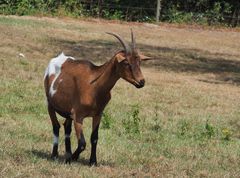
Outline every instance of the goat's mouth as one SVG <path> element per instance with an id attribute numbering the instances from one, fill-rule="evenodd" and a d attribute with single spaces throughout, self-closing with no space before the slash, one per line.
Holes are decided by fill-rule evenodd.
<path id="1" fill-rule="evenodd" d="M 143 79 L 139 81 L 132 79 L 126 78 L 122 78 L 133 85 L 137 88 L 139 89 L 144 87 L 145 83 L 145 80 Z"/>
<path id="2" fill-rule="evenodd" d="M 139 89 L 144 87 L 145 82 L 146 81 L 142 80 L 139 82 L 135 81 L 134 80 L 132 84 L 137 88 Z"/>

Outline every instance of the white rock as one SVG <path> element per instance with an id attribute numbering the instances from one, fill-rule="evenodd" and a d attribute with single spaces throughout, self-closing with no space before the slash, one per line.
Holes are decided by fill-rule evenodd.
<path id="1" fill-rule="evenodd" d="M 18 56 L 24 58 L 25 58 L 25 55 L 23 53 L 19 53 Z"/>

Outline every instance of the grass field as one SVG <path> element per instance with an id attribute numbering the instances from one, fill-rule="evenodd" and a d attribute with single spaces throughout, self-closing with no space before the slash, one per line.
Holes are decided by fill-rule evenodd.
<path id="1" fill-rule="evenodd" d="M 204 29 L 192 26 L 180 27 L 163 24 L 159 26 L 145 24 L 112 22 L 96 20 L 85 21 L 78 19 L 38 18 L 34 17 L 10 17 L 0 16 L 0 161 L 0 177 L 232 177 L 240 177 L 240 93 L 239 89 L 240 81 L 240 35 L 239 30 L 219 29 Z M 89 167 L 91 119 L 87 117 L 84 122 L 84 130 L 88 148 L 81 154 L 80 160 L 70 165 L 64 165 L 64 142 L 63 126 L 60 131 L 60 158 L 56 161 L 50 161 L 50 155 L 52 144 L 52 130 L 50 120 L 46 108 L 43 86 L 43 74 L 48 61 L 62 51 L 77 58 L 91 60 L 98 64 L 105 62 L 121 47 L 114 38 L 103 32 L 108 31 L 115 32 L 130 40 L 130 27 L 136 32 L 138 48 L 146 55 L 153 56 L 155 60 L 147 62 L 143 65 L 143 71 L 146 81 L 146 86 L 140 90 L 122 80 L 117 83 L 112 92 L 112 99 L 106 109 L 99 133 L 98 156 L 98 167 Z M 73 150 L 77 146 L 74 131 L 72 137 Z M 20 53 L 24 54 L 26 58 L 20 57 Z M 59 118 L 62 124 L 63 119 Z"/>

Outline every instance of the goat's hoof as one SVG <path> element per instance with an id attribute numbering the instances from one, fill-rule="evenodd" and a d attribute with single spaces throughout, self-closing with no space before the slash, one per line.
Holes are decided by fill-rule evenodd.
<path id="1" fill-rule="evenodd" d="M 79 157 L 80 156 L 74 153 L 71 157 L 71 158 L 73 161 L 77 161 Z"/>
<path id="2" fill-rule="evenodd" d="M 65 164 L 71 164 L 72 158 L 72 154 L 70 153 L 66 153 L 66 154 L 65 158 L 66 156 L 65 160 Z"/>
<path id="3" fill-rule="evenodd" d="M 95 166 L 93 167 L 97 166 L 97 161 L 90 161 L 89 164 L 90 167 L 92 167 Z"/>
<path id="4" fill-rule="evenodd" d="M 58 158 L 58 154 L 52 154 L 51 157 L 52 160 L 56 160 Z"/>
<path id="5" fill-rule="evenodd" d="M 51 160 L 55 161 L 56 160 L 58 159 L 58 156 L 51 156 Z"/>
<path id="6" fill-rule="evenodd" d="M 71 160 L 73 159 L 70 158 L 65 160 L 65 164 L 71 164 Z"/>

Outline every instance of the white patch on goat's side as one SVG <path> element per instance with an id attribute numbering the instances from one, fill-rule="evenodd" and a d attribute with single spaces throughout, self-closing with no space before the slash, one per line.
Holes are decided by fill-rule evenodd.
<path id="1" fill-rule="evenodd" d="M 53 145 L 57 145 L 59 142 L 59 137 L 54 134 L 52 135 L 54 135 L 53 140 Z"/>
<path id="2" fill-rule="evenodd" d="M 54 79 L 51 84 L 50 88 L 50 92 L 49 90 L 50 93 L 50 96 L 53 97 L 53 96 L 57 91 L 57 90 L 53 88 L 54 84 L 56 80 L 60 74 L 62 72 L 57 73 L 57 74 L 54 78 Z"/>
<path id="3" fill-rule="evenodd" d="M 61 73 L 61 68 L 64 62 L 68 59 L 70 59 L 74 60 L 76 59 L 70 56 L 64 56 L 66 55 L 62 52 L 60 55 L 55 58 L 51 59 L 51 61 L 50 61 L 48 66 L 45 71 L 44 79 L 44 81 L 47 76 L 55 75 L 53 76 L 55 76 L 53 81 L 52 82 L 50 87 L 50 91 L 49 92 L 51 97 L 55 94 L 57 90 L 53 87 L 57 78 L 58 78 Z"/>

